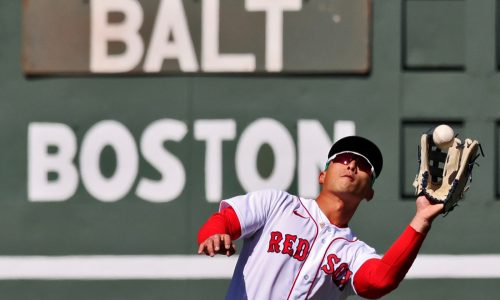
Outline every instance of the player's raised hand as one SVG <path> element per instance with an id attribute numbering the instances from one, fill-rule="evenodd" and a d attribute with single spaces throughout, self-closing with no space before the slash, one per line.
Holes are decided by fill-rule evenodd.
<path id="1" fill-rule="evenodd" d="M 416 213 L 413 219 L 410 224 L 415 230 L 422 233 L 426 233 L 430 228 L 432 221 L 443 211 L 444 203 L 432 203 L 426 196 L 422 195 L 417 198 L 416 203 Z"/>
<path id="2" fill-rule="evenodd" d="M 228 257 L 232 255 L 236 252 L 236 245 L 232 242 L 231 237 L 227 234 L 214 234 L 208 238 L 203 242 L 199 245 L 198 254 L 204 253 L 209 256 L 213 257 L 216 254 L 220 254 L 228 256 Z"/>
<path id="3" fill-rule="evenodd" d="M 417 213 L 427 220 L 431 221 L 441 213 L 442 213 L 443 209 L 443 203 L 433 203 L 425 196 L 419 196 L 416 201 L 416 205 Z"/>

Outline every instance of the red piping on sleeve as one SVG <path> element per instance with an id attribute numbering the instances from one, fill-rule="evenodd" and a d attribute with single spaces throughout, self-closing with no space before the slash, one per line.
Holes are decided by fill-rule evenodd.
<path id="1" fill-rule="evenodd" d="M 205 241 L 209 237 L 215 234 L 229 234 L 232 240 L 235 240 L 241 236 L 241 228 L 239 220 L 234 210 L 230 205 L 221 211 L 216 213 L 209 217 L 205 223 L 200 229 L 198 233 L 198 245 Z"/>
<path id="2" fill-rule="evenodd" d="M 413 263 L 425 238 L 425 235 L 415 231 L 410 225 L 405 230 L 389 249 L 381 259 L 369 259 L 361 266 L 354 278 L 354 286 L 358 294 L 365 298 L 374 299 L 379 298 L 387 294 L 396 288 L 403 279 Z"/>

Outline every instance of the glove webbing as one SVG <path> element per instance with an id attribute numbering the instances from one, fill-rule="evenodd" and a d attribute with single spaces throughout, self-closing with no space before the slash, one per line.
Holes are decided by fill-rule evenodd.
<path id="1" fill-rule="evenodd" d="M 432 176 L 432 182 L 434 183 L 438 183 L 442 181 L 443 175 L 444 162 L 445 162 L 447 155 L 447 153 L 442 152 L 439 148 L 434 145 L 432 145 L 430 150 L 428 154 L 429 156 L 429 171 L 431 172 Z"/>

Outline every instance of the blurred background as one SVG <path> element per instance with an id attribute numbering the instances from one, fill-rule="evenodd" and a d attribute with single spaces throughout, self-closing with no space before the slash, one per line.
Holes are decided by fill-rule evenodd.
<path id="1" fill-rule="evenodd" d="M 437 218 L 413 268 L 397 290 L 383 299 L 498 299 L 500 271 L 500 240 L 498 236 L 500 205 L 500 147 L 499 1 L 443 0 L 290 0 L 276 1 L 240 0 L 28 0 L 0 2 L 0 292 L 4 299 L 223 299 L 236 259 L 197 257 L 196 230 L 218 207 L 219 200 L 270 186 L 313 199 L 319 189 L 316 180 L 332 142 L 345 135 L 358 134 L 377 142 L 384 155 L 384 170 L 375 185 L 375 200 L 363 203 L 350 225 L 360 238 L 383 254 L 414 215 L 413 179 L 417 170 L 417 147 L 421 133 L 440 123 L 451 124 L 461 139 L 472 137 L 480 141 L 485 154 L 474 171 L 472 186 L 461 205 L 445 218 Z"/>

